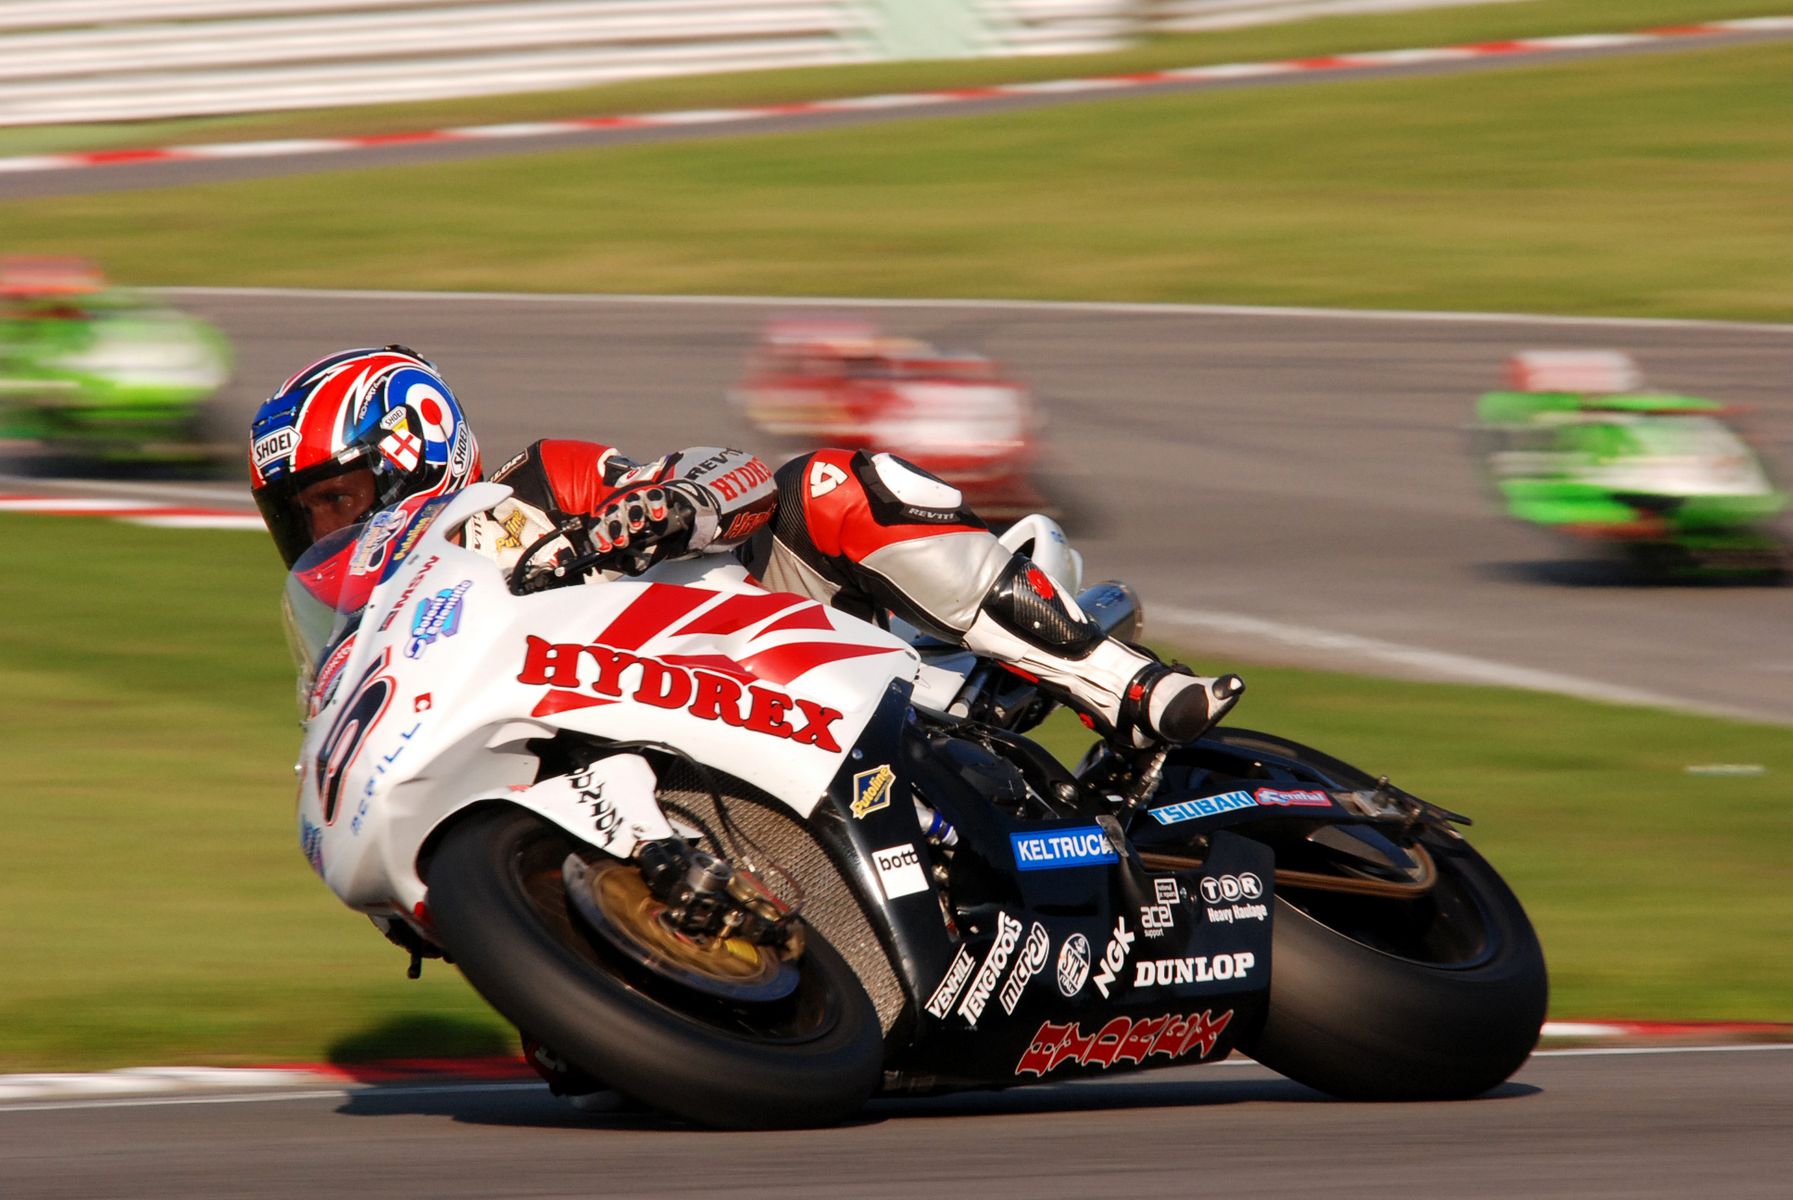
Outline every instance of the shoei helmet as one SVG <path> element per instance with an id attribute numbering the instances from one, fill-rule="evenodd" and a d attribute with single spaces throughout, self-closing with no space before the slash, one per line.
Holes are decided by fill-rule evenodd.
<path id="1" fill-rule="evenodd" d="M 375 487 L 368 513 L 410 497 L 442 494 L 478 480 L 481 469 L 477 445 L 454 396 L 432 364 L 404 346 L 346 350 L 312 364 L 291 378 L 259 408 L 252 422 L 249 459 L 252 490 L 264 520 L 289 569 L 316 537 L 300 494 L 315 483 L 361 470 L 371 471 Z"/>

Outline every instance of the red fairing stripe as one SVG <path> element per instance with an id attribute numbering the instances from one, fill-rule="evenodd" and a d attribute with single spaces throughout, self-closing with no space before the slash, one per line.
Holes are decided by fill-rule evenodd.
<path id="1" fill-rule="evenodd" d="M 533 709 L 531 715 L 538 717 L 553 715 L 560 712 L 615 703 L 613 699 L 600 696 L 594 696 L 566 690 L 552 690 Z"/>
<path id="2" fill-rule="evenodd" d="M 898 652 L 897 648 L 836 643 L 796 643 L 781 646 L 744 657 L 742 663 L 758 678 L 781 684 L 790 682 L 811 670 L 831 662 L 877 654 Z"/>
<path id="3" fill-rule="evenodd" d="M 834 627 L 828 619 L 826 611 L 821 605 L 812 603 L 804 606 L 773 622 L 760 631 L 760 636 L 776 632 L 795 630 L 813 630 L 832 631 Z"/>
<path id="4" fill-rule="evenodd" d="M 591 442 L 572 440 L 545 440 L 537 444 L 541 465 L 556 503 L 561 510 L 568 513 L 592 514 L 617 491 L 604 482 L 603 463 L 616 451 L 611 447 Z"/>
<path id="5" fill-rule="evenodd" d="M 747 594 L 735 596 L 695 618 L 684 626 L 674 631 L 674 636 L 689 634 L 704 634 L 725 635 L 734 633 L 795 605 L 812 603 L 787 592 L 761 595 Z"/>
<path id="6" fill-rule="evenodd" d="M 651 585 L 604 629 L 594 636 L 593 641 L 621 649 L 637 649 L 654 636 L 701 605 L 715 598 L 719 593 L 704 589 L 657 583 Z"/>
<path id="7" fill-rule="evenodd" d="M 852 467 L 854 451 L 826 450 L 812 454 L 800 484 L 808 534 L 821 554 L 861 562 L 885 546 L 949 533 L 981 531 L 979 526 L 956 523 L 937 524 L 924 522 L 890 526 L 880 525 L 872 516 L 869 498 Z M 811 480 L 817 463 L 833 467 L 844 478 L 818 496 Z"/>
<path id="8" fill-rule="evenodd" d="M 721 654 L 668 654 L 661 656 L 663 661 L 687 667 L 700 667 L 737 678 L 744 681 L 753 681 L 759 678 L 741 664 Z"/>

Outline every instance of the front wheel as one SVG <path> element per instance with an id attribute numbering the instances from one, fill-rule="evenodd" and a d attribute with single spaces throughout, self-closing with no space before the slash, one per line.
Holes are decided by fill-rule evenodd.
<path id="1" fill-rule="evenodd" d="M 1522 906 L 1491 867 L 1467 843 L 1434 834 L 1423 840 L 1437 866 L 1437 883 L 1422 899 L 1394 900 L 1291 889 L 1277 895 L 1268 1018 L 1261 1034 L 1246 1052 L 1281 1074 L 1340 1098 L 1371 1100 L 1436 1100 L 1474 1097 L 1502 1083 L 1524 1062 L 1536 1044 L 1546 1011 L 1547 977 L 1542 951 Z"/>
<path id="2" fill-rule="evenodd" d="M 795 989 L 771 1002 L 732 1001 L 679 985 L 642 969 L 589 929 L 569 904 L 562 870 L 569 854 L 603 859 L 533 814 L 501 807 L 474 812 L 444 833 L 427 868 L 429 910 L 440 940 L 468 981 L 505 1017 L 593 1076 L 657 1108 L 712 1127 L 749 1128 L 809 1126 L 841 1121 L 860 1108 L 881 1080 L 882 1044 L 877 1014 L 853 972 L 813 929 L 808 929 Z"/>

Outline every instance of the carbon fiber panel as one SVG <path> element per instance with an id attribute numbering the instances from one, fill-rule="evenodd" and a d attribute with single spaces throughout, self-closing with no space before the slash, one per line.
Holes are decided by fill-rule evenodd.
<path id="1" fill-rule="evenodd" d="M 661 764 L 658 797 L 667 814 L 703 831 L 705 849 L 737 861 L 724 826 L 730 825 L 758 847 L 755 866 L 761 853 L 791 874 L 804 893 L 803 918 L 839 953 L 860 978 L 877 1011 L 882 1031 L 888 1033 L 906 1002 L 898 976 L 863 907 L 824 848 L 793 814 L 771 797 L 748 784 L 720 774 L 715 778 L 727 809 L 727 823 L 718 815 L 714 800 L 699 773 L 688 764 Z M 775 875 L 766 882 L 776 890 L 782 890 Z"/>

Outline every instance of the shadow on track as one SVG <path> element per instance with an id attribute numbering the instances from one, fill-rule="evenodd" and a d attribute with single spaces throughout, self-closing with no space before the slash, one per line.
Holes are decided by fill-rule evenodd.
<path id="1" fill-rule="evenodd" d="M 495 1056 L 515 1057 L 517 1050 L 514 1040 L 493 1023 L 433 1015 L 408 1015 L 389 1019 L 338 1039 L 327 1049 L 326 1062 L 352 1071 L 359 1065 L 410 1059 L 446 1060 Z"/>
<path id="2" fill-rule="evenodd" d="M 1004 1090 L 959 1092 L 925 1097 L 875 1099 L 844 1129 L 904 1120 L 950 1117 L 993 1117 L 1174 1108 L 1198 1109 L 1253 1103 L 1288 1105 L 1349 1105 L 1285 1078 L 1086 1082 L 1033 1085 Z M 478 1088 L 371 1087 L 354 1094 L 336 1111 L 347 1116 L 435 1116 L 482 1126 L 607 1130 L 641 1132 L 692 1132 L 693 1126 L 634 1105 L 621 1097 L 605 1111 L 580 1111 L 541 1088 L 523 1082 Z M 1542 1094 L 1542 1088 L 1510 1081 L 1470 1103 L 1510 1100 Z"/>
<path id="3" fill-rule="evenodd" d="M 1721 589 L 1779 587 L 1787 585 L 1789 580 L 1785 573 L 1767 570 L 1697 575 L 1665 575 L 1624 560 L 1592 558 L 1479 563 L 1475 573 L 1491 580 L 1580 589 Z"/>

